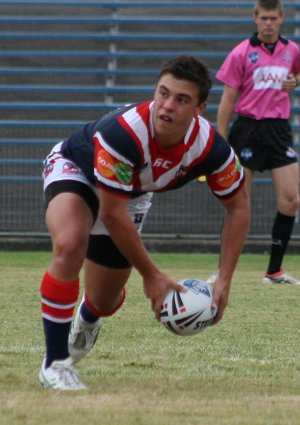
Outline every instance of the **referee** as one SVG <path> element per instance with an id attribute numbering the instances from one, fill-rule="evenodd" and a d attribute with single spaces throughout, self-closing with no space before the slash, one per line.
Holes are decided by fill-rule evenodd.
<path id="1" fill-rule="evenodd" d="M 297 156 L 293 148 L 292 131 L 288 120 L 290 115 L 290 96 L 300 81 L 300 55 L 299 48 L 295 43 L 280 35 L 280 30 L 284 17 L 283 8 L 279 0 L 258 0 L 255 4 L 253 18 L 258 30 L 251 38 L 243 41 L 230 52 L 216 76 L 218 80 L 224 84 L 223 92 L 218 111 L 217 120 L 218 130 L 234 149 L 239 156 L 246 173 L 247 188 L 250 194 L 254 173 L 270 170 L 277 197 L 277 210 L 272 229 L 272 240 L 269 263 L 263 280 L 263 284 L 300 284 L 299 280 L 287 273 L 281 265 L 291 236 L 297 210 L 299 206 L 299 169 Z M 237 117 L 229 131 L 227 130 L 234 111 Z"/>

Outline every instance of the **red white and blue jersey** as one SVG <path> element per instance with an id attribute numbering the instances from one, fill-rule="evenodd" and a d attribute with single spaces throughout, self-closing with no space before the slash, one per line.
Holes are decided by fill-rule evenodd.
<path id="1" fill-rule="evenodd" d="M 290 97 L 288 93 L 282 90 L 282 84 L 290 73 L 297 74 L 300 72 L 300 51 L 298 46 L 293 42 L 281 36 L 279 38 L 277 42 L 273 53 L 271 53 L 255 34 L 251 39 L 244 40 L 231 51 L 225 60 L 217 74 L 216 78 L 223 83 L 231 87 L 239 90 L 238 99 L 235 105 L 235 112 L 240 115 L 254 118 L 258 120 L 269 118 L 273 118 L 288 119 L 290 115 Z"/>
<path id="2" fill-rule="evenodd" d="M 197 115 L 193 118 L 185 137 L 180 143 L 168 149 L 164 149 L 158 145 L 154 137 L 153 118 L 153 101 L 143 103 L 126 107 L 115 111 L 95 122 L 90 123 L 74 133 L 63 143 L 62 152 L 64 156 L 72 160 L 78 165 L 89 180 L 95 185 L 117 194 L 129 197 L 136 197 L 148 192 L 162 192 L 180 187 L 204 174 L 212 191 L 217 197 L 224 198 L 233 196 L 243 184 L 244 178 L 244 172 L 232 149 L 228 144 L 214 129 L 208 121 Z"/>

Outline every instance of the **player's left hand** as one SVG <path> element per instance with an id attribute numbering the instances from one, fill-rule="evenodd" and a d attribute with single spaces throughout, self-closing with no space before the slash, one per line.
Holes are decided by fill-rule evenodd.
<path id="1" fill-rule="evenodd" d="M 214 325 L 220 321 L 222 319 L 224 311 L 228 303 L 229 291 L 229 289 L 230 285 L 226 284 L 223 281 L 222 283 L 218 277 L 215 284 L 214 283 L 213 292 L 212 307 L 217 309 L 217 313 L 214 319 L 212 324 Z"/>
<path id="2" fill-rule="evenodd" d="M 287 78 L 282 84 L 282 90 L 288 93 L 290 93 L 294 91 L 297 86 L 297 80 L 294 74 L 290 73 L 292 74 L 288 74 Z"/>

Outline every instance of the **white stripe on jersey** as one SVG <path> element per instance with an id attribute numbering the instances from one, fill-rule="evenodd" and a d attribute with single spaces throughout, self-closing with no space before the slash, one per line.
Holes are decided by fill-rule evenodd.
<path id="1" fill-rule="evenodd" d="M 211 128 L 210 124 L 199 116 L 200 126 L 200 135 L 198 135 L 193 144 L 190 148 L 184 155 L 182 159 L 182 164 L 187 168 L 195 159 L 200 158 L 204 151 L 206 147 L 210 134 Z M 194 118 L 193 121 L 188 131 L 190 135 L 196 123 Z"/>
<path id="2" fill-rule="evenodd" d="M 184 143 L 187 144 L 187 142 L 188 142 L 191 135 L 193 129 L 195 125 L 195 118 L 193 118 L 191 122 L 191 124 L 188 129 L 184 138 Z"/>
<path id="3" fill-rule="evenodd" d="M 122 115 L 122 117 L 126 122 L 127 124 L 132 130 L 139 140 L 143 148 L 143 151 L 147 153 L 149 156 L 149 133 L 148 128 L 143 121 L 137 111 L 137 108 L 135 107 L 126 112 Z M 151 109 L 151 104 L 150 107 Z"/>
<path id="4" fill-rule="evenodd" d="M 149 144 L 150 140 L 149 139 L 149 130 L 140 116 L 137 111 L 137 108 L 135 107 L 126 112 L 122 117 L 126 123 L 131 129 L 138 138 L 144 153 L 144 158 L 147 163 L 150 157 Z M 153 180 L 152 167 L 149 166 L 144 169 L 143 173 L 144 179 L 148 182 Z M 149 106 L 150 112 L 150 131 L 153 138 L 154 136 L 154 130 L 152 116 L 152 112 L 153 102 L 151 102 Z"/>
<path id="5" fill-rule="evenodd" d="M 231 161 L 232 163 L 233 158 L 235 155 L 234 151 L 232 150 L 229 157 L 228 158 L 226 162 L 221 165 L 218 169 L 211 173 L 211 175 L 219 173 L 227 167 L 230 163 Z"/>
<path id="6" fill-rule="evenodd" d="M 101 175 L 95 167 L 94 169 L 94 173 L 97 178 L 98 181 L 106 185 L 106 186 L 118 189 L 121 189 L 127 192 L 132 192 L 133 188 L 133 185 L 124 185 L 120 182 L 115 182 L 110 179 L 108 179 Z"/>

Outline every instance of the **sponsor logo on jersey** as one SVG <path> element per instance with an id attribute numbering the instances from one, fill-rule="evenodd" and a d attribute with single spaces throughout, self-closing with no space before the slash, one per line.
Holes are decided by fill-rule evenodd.
<path id="1" fill-rule="evenodd" d="M 166 160 L 162 158 L 156 158 L 156 159 L 153 164 L 153 167 L 162 168 L 163 168 L 167 170 L 171 168 L 172 166 L 172 161 Z"/>
<path id="2" fill-rule="evenodd" d="M 287 77 L 288 73 L 288 68 L 284 67 L 276 66 L 267 66 L 263 67 L 260 67 L 255 70 L 253 74 L 254 80 L 254 90 L 262 90 L 268 88 L 272 88 L 277 90 L 281 90 L 283 81 L 285 81 Z"/>
<path id="3" fill-rule="evenodd" d="M 97 169 L 100 174 L 108 179 L 112 179 L 116 178 L 121 183 L 127 184 L 131 181 L 133 172 L 130 166 L 119 161 L 110 155 L 109 153 L 102 149 L 100 149 L 97 156 Z"/>
<path id="4" fill-rule="evenodd" d="M 235 155 L 235 160 L 229 164 L 229 166 L 224 170 L 220 173 L 217 179 L 217 184 L 222 188 L 227 188 L 231 186 L 237 179 L 239 175 L 241 170 L 241 166 L 238 158 Z"/>
<path id="5" fill-rule="evenodd" d="M 292 58 L 289 52 L 286 52 L 283 58 L 283 62 L 291 63 L 292 62 Z"/>
<path id="6" fill-rule="evenodd" d="M 249 54 L 248 58 L 250 62 L 255 63 L 257 62 L 259 57 L 258 52 L 253 52 Z"/>

